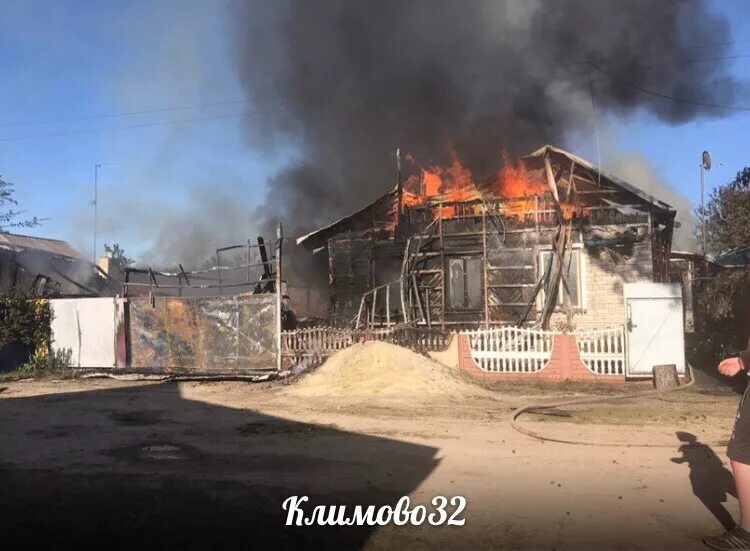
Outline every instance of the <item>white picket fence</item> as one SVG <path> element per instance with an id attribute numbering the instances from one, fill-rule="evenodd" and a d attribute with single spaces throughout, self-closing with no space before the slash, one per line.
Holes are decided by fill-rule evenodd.
<path id="1" fill-rule="evenodd" d="M 521 328 L 509 326 L 494 329 L 470 331 L 464 333 L 468 338 L 470 346 L 471 356 L 479 367 L 486 372 L 499 373 L 536 373 L 542 370 L 547 364 L 551 356 L 554 333 L 549 331 Z"/>
<path id="2" fill-rule="evenodd" d="M 624 328 L 620 326 L 615 328 L 576 333 L 575 336 L 580 356 L 583 363 L 591 372 L 600 375 L 625 375 L 625 339 Z"/>
<path id="3" fill-rule="evenodd" d="M 281 342 L 282 353 L 290 353 L 298 356 L 311 355 L 330 355 L 354 344 L 354 336 L 352 331 L 343 329 L 322 326 L 292 331 L 283 331 L 281 335 L 282 343 Z"/>

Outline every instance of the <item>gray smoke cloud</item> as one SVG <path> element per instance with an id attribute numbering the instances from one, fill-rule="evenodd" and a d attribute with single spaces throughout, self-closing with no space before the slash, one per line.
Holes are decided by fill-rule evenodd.
<path id="1" fill-rule="evenodd" d="M 744 94 L 744 86 L 730 75 L 725 63 L 685 63 L 709 52 L 712 59 L 727 54 L 730 26 L 701 0 L 564 1 L 453 1 L 429 0 L 361 2 L 316 0 L 312 1 L 269 1 L 235 3 L 232 16 L 236 24 L 237 64 L 249 97 L 263 106 L 273 99 L 284 104 L 246 128 L 248 143 L 264 149 L 294 143 L 302 159 L 283 170 L 270 182 L 263 217 L 288 221 L 288 232 L 298 235 L 360 207 L 395 184 L 393 153 L 397 145 L 423 163 L 444 161 L 452 144 L 478 179 L 497 170 L 503 149 L 516 156 L 545 143 L 565 144 L 567 135 L 589 127 L 593 116 L 591 91 L 600 114 L 626 115 L 641 108 L 669 125 L 725 113 L 716 109 L 667 100 L 637 91 L 636 86 L 702 102 L 731 104 Z M 636 185 L 645 173 L 627 170 Z M 715 44 L 710 50 L 695 50 L 696 45 Z M 614 77 L 606 76 L 585 62 L 598 66 Z"/>
<path id="2" fill-rule="evenodd" d="M 655 168 L 639 153 L 616 152 L 603 163 L 602 170 L 617 175 L 627 181 L 636 183 L 640 188 L 657 198 L 669 204 L 677 210 L 676 221 L 678 225 L 674 231 L 672 248 L 676 250 L 698 252 L 698 244 L 695 237 L 698 221 L 693 212 L 694 207 L 691 201 L 684 195 L 666 183 Z"/>

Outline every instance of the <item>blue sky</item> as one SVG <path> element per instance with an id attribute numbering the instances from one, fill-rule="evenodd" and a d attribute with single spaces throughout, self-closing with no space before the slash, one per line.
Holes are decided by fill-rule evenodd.
<path id="1" fill-rule="evenodd" d="M 265 193 L 265 180 L 290 158 L 292 151 L 253 151 L 243 139 L 241 114 L 274 109 L 273 101 L 263 105 L 239 104 L 245 97 L 234 68 L 226 8 L 223 1 L 47 1 L 27 0 L 0 3 L 0 72 L 3 76 L 0 109 L 0 175 L 17 185 L 17 200 L 29 214 L 51 219 L 29 233 L 66 239 L 88 255 L 92 247 L 94 165 L 101 164 L 99 183 L 99 255 L 104 242 L 119 242 L 133 255 L 147 259 L 184 256 L 174 232 L 189 232 L 194 245 L 209 249 L 249 236 L 253 226 L 253 210 Z M 725 182 L 750 161 L 748 131 L 750 112 L 731 112 L 726 117 L 670 127 L 641 112 L 625 119 L 611 117 L 599 128 L 605 169 L 611 148 L 644 154 L 658 176 L 694 202 L 699 202 L 699 158 L 705 148 L 713 154 L 715 168 L 708 176 L 708 186 Z M 714 10 L 728 14 L 734 31 L 732 37 L 717 37 L 717 41 L 735 40 L 734 54 L 750 54 L 750 9 L 743 0 L 713 2 Z M 81 118 L 122 112 L 223 103 L 227 105 L 110 118 L 18 125 L 13 123 Z M 578 153 L 596 162 L 593 134 L 573 136 L 568 145 Z M 216 119 L 177 124 L 105 131 L 99 129 L 187 119 Z M 734 60 L 734 71 L 750 80 L 750 57 Z M 205 227 L 219 219 L 220 229 Z"/>

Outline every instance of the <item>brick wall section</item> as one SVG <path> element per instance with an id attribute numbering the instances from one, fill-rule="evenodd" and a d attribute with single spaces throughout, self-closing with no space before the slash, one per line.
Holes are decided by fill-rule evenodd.
<path id="1" fill-rule="evenodd" d="M 574 335 L 559 334 L 554 336 L 550 360 L 543 369 L 535 373 L 493 373 L 482 370 L 471 357 L 468 335 L 458 335 L 459 342 L 458 351 L 460 368 L 479 378 L 491 380 L 514 381 L 539 381 L 560 382 L 565 380 L 608 383 L 625 383 L 625 376 L 614 376 L 600 375 L 593 373 L 586 368 L 581 359 Z"/>
<path id="2" fill-rule="evenodd" d="M 642 281 L 653 282 L 653 270 L 651 244 L 647 239 L 634 245 L 631 255 L 621 254 L 614 255 L 606 249 L 583 248 L 584 273 L 586 277 L 584 293 L 585 310 L 576 313 L 573 321 L 576 330 L 597 329 L 616 327 L 625 323 L 625 306 L 623 296 L 623 284 Z M 554 328 L 556 320 L 564 317 L 563 313 L 554 313 L 550 326 Z"/>
<path id="3" fill-rule="evenodd" d="M 511 374 L 503 373 L 493 373 L 487 372 L 481 369 L 472 358 L 470 348 L 468 335 L 458 334 L 458 340 L 459 367 L 477 378 L 492 380 L 515 381 L 531 381 L 548 380 L 559 381 L 564 380 L 563 363 L 558 361 L 553 361 L 556 357 L 557 340 L 553 341 L 552 358 L 548 363 L 541 371 L 534 373 L 515 373 Z"/>

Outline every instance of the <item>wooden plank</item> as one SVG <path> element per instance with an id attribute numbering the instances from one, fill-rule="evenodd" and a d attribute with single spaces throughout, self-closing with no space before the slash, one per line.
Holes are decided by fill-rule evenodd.
<path id="1" fill-rule="evenodd" d="M 446 294 L 445 287 L 445 271 L 446 267 L 445 264 L 444 249 L 442 208 L 438 211 L 440 214 L 438 224 L 440 253 L 441 273 L 441 307 L 440 316 L 443 329 L 445 322 L 445 315 L 446 305 L 445 298 Z"/>
<path id="2" fill-rule="evenodd" d="M 413 286 L 414 298 L 416 302 L 418 310 L 422 319 L 426 320 L 425 312 L 424 312 L 417 282 L 416 277 L 413 272 L 411 276 Z"/>
<path id="3" fill-rule="evenodd" d="M 487 251 L 486 218 L 486 209 L 482 214 L 482 227 L 483 249 L 483 270 L 484 292 L 485 320 L 485 326 L 488 327 L 489 323 L 488 293 L 488 275 L 487 268 L 488 264 Z"/>
<path id="4" fill-rule="evenodd" d="M 390 326 L 390 283 L 386 288 L 386 322 L 387 326 Z"/>
<path id="5" fill-rule="evenodd" d="M 425 289 L 425 300 L 426 310 L 425 308 L 426 316 L 426 320 L 428 328 L 431 328 L 432 324 L 431 323 L 431 311 L 430 302 L 429 289 Z"/>

